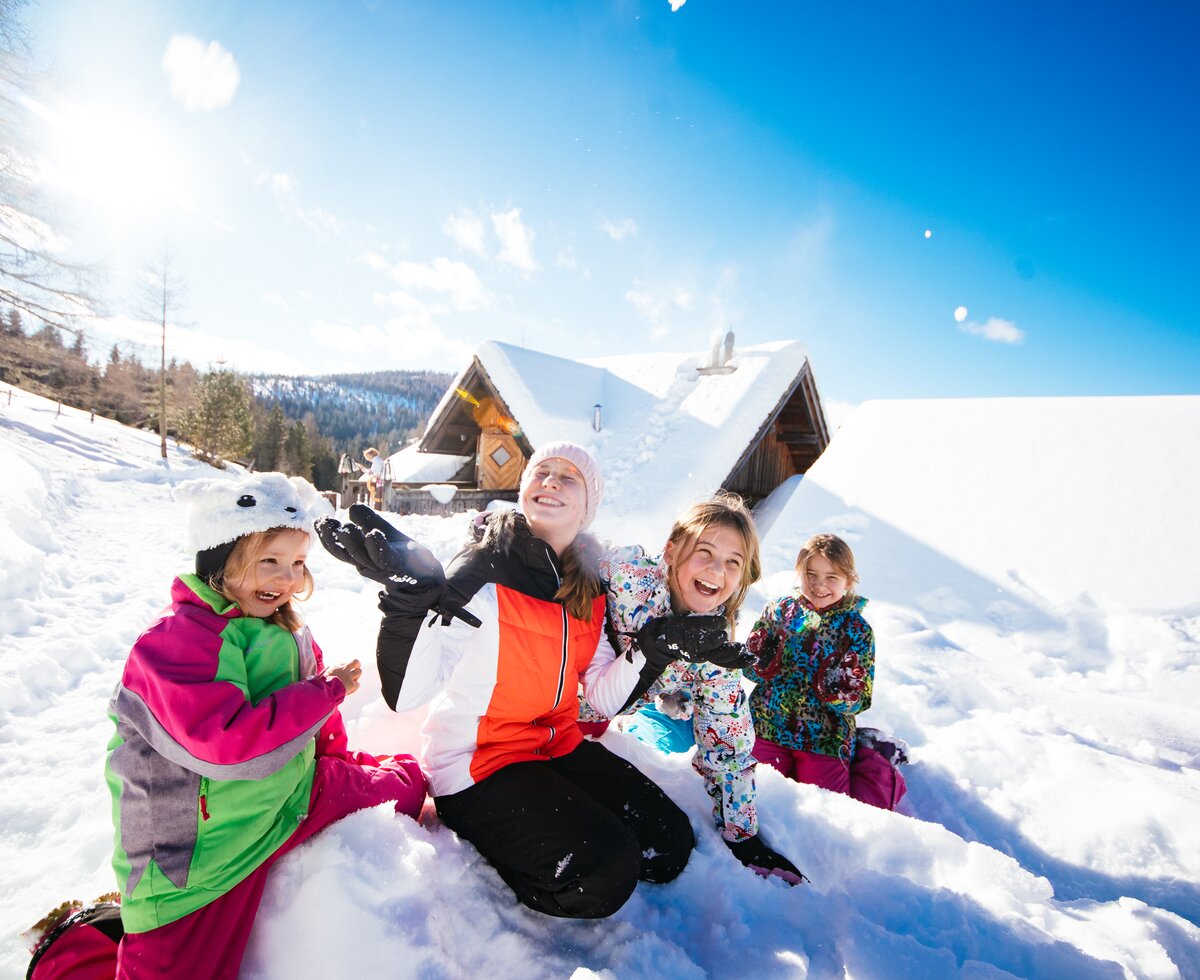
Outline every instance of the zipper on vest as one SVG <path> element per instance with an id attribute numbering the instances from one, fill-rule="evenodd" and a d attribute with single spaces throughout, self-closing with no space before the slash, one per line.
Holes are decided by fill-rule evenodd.
<path id="1" fill-rule="evenodd" d="M 210 815 L 207 809 L 207 797 L 209 786 L 209 779 L 206 777 L 202 777 L 200 785 L 199 803 L 200 812 L 203 820 L 206 821 L 210 819 Z"/>
<path id="2" fill-rule="evenodd" d="M 563 695 L 569 655 L 569 627 L 568 616 L 566 608 L 563 604 L 560 608 L 562 619 L 562 637 L 560 667 L 557 690 L 554 701 L 554 707 L 558 707 Z"/>

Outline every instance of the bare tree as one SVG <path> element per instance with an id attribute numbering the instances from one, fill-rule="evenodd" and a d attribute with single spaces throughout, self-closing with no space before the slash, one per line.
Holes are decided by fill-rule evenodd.
<path id="1" fill-rule="evenodd" d="M 74 317 L 90 315 L 91 307 L 84 285 L 89 270 L 58 257 L 64 244 L 50 222 L 43 217 L 49 211 L 34 175 L 33 155 L 26 145 L 30 83 L 23 67 L 27 50 L 27 39 L 18 15 L 27 0 L 0 0 L 0 303 L 72 333 L 79 332 L 69 324 Z"/>
<path id="2" fill-rule="evenodd" d="M 160 372 L 159 379 L 159 426 L 161 453 L 163 459 L 167 459 L 167 360 L 166 356 L 167 326 L 170 312 L 178 308 L 183 300 L 185 286 L 175 266 L 170 246 L 164 246 L 159 260 L 147 269 L 147 277 L 155 318 L 161 322 Z"/>

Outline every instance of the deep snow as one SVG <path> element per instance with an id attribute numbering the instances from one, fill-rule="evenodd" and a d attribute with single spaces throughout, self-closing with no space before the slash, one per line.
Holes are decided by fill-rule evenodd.
<path id="1" fill-rule="evenodd" d="M 867 403 L 853 415 L 809 475 L 765 503 L 765 578 L 749 605 L 789 587 L 795 548 L 811 530 L 835 529 L 853 539 L 880 651 L 875 704 L 865 722 L 893 730 L 911 743 L 909 815 L 887 813 L 760 771 L 763 833 L 813 879 L 797 890 L 757 879 L 736 864 L 710 826 L 707 796 L 684 756 L 667 757 L 615 730 L 605 743 L 635 761 L 690 812 L 700 844 L 686 872 L 670 886 L 642 885 L 616 917 L 590 924 L 549 919 L 519 907 L 494 872 L 427 811 L 421 826 L 381 808 L 351 816 L 283 860 L 273 873 L 244 970 L 246 976 L 522 976 L 1200 977 L 1200 711 L 1200 631 L 1195 490 L 1200 472 L 1200 398 Z M 168 462 L 158 459 L 158 438 L 15 391 L 0 390 L 0 657 L 9 677 L 0 690 L 0 975 L 22 976 L 28 956 L 18 934 L 65 897 L 88 899 L 111 888 L 109 802 L 101 771 L 110 728 L 104 710 L 129 645 L 164 604 L 171 575 L 187 565 L 176 483 L 212 472 L 173 446 Z M 332 663 L 358 655 L 368 669 L 362 688 L 343 708 L 354 745 L 379 751 L 415 749 L 418 718 L 388 713 L 373 677 L 374 591 L 350 569 L 317 552 L 311 560 L 319 588 L 304 613 Z M 400 518 L 399 525 L 448 560 L 463 536 L 466 518 Z M 619 541 L 639 491 L 634 473 L 611 479 L 598 530 Z"/>

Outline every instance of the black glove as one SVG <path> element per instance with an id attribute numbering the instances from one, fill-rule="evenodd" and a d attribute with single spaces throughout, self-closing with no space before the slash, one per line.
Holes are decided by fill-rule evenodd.
<path id="1" fill-rule="evenodd" d="M 728 641 L 727 620 L 722 616 L 672 616 L 652 617 L 638 631 L 622 634 L 633 638 L 634 644 L 644 655 L 645 663 L 639 673 L 638 679 L 619 713 L 626 711 L 644 694 L 670 664 L 678 660 L 693 663 L 711 662 L 721 666 L 733 663 L 739 653 L 745 655 L 743 646 Z"/>
<path id="2" fill-rule="evenodd" d="M 380 607 L 387 616 L 421 619 L 431 610 L 440 614 L 446 623 L 455 615 L 476 628 L 481 624 L 479 620 L 456 604 L 447 601 L 448 588 L 443 568 L 431 551 L 398 530 L 368 507 L 355 503 L 348 512 L 353 523 L 344 524 L 329 516 L 316 521 L 315 529 L 324 547 L 337 558 L 355 566 L 360 574 L 384 585 L 380 598 Z"/>
<path id="3" fill-rule="evenodd" d="M 809 881 L 790 861 L 766 845 L 760 836 L 756 835 L 736 842 L 724 841 L 730 850 L 741 863 L 762 877 L 777 877 L 792 886 Z"/>
<path id="4" fill-rule="evenodd" d="M 753 662 L 743 645 L 729 641 L 727 619 L 722 615 L 689 615 L 656 617 L 647 621 L 633 636 L 647 663 L 657 668 L 660 674 L 670 663 L 680 660 L 695 664 L 709 662 L 728 669 L 734 669 Z"/>

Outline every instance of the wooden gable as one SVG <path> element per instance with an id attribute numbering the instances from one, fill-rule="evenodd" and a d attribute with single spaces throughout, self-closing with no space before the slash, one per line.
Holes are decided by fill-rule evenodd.
<path id="1" fill-rule="evenodd" d="M 739 493 L 752 504 L 762 499 L 791 476 L 805 473 L 829 443 L 829 434 L 812 374 L 806 359 L 803 369 L 757 432 L 722 485 L 723 489 Z"/>
<path id="2" fill-rule="evenodd" d="M 420 444 L 421 451 L 475 457 L 475 485 L 481 489 L 510 490 L 518 488 L 520 476 L 532 450 L 510 410 L 478 358 L 476 356 L 457 384 L 454 398 L 431 420 Z"/>

